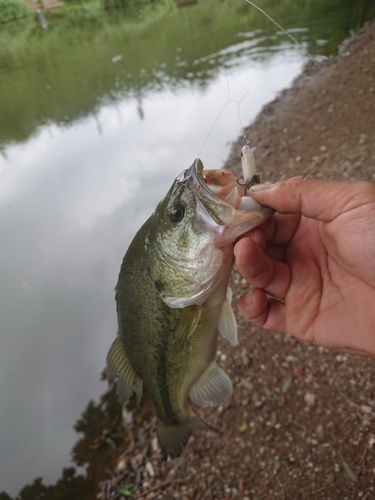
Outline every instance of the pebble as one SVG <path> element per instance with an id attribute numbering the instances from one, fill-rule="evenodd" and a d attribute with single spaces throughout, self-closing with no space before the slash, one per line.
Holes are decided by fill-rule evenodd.
<path id="1" fill-rule="evenodd" d="M 361 411 L 366 414 L 371 414 L 372 412 L 373 411 L 371 406 L 365 405 L 361 405 L 360 408 Z"/>
<path id="2" fill-rule="evenodd" d="M 126 461 L 124 457 L 120 457 L 120 459 L 119 459 L 115 470 L 117 471 L 115 472 L 120 472 L 124 470 L 126 467 Z"/>
<path id="3" fill-rule="evenodd" d="M 337 362 L 343 362 L 347 361 L 348 357 L 347 355 L 339 354 L 338 353 L 335 357 Z"/>
<path id="4" fill-rule="evenodd" d="M 159 450 L 159 446 L 157 437 L 153 437 L 151 443 L 151 445 L 152 451 L 157 452 Z"/>
<path id="5" fill-rule="evenodd" d="M 154 469 L 151 463 L 150 462 L 146 462 L 145 467 L 145 468 L 148 473 L 150 477 L 154 477 L 155 475 Z"/>
<path id="6" fill-rule="evenodd" d="M 250 364 L 250 360 L 249 356 L 245 355 L 241 357 L 241 359 L 243 366 L 248 366 Z"/>
<path id="7" fill-rule="evenodd" d="M 315 431 L 317 436 L 321 438 L 322 436 L 323 438 L 324 433 L 324 429 L 322 424 L 319 424 L 316 429 L 316 431 Z"/>
<path id="8" fill-rule="evenodd" d="M 309 406 L 313 406 L 315 405 L 316 397 L 312 392 L 306 392 L 304 396 L 304 400 L 307 405 Z"/>

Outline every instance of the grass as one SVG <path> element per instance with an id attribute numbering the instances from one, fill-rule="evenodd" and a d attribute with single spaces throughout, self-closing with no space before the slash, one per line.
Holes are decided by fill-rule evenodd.
<path id="1" fill-rule="evenodd" d="M 134 17 L 135 12 L 137 17 L 142 19 L 147 16 L 152 11 L 156 11 L 159 15 L 171 10 L 172 7 L 175 7 L 175 0 L 120 0 L 65 0 L 65 8 L 59 10 L 58 15 L 66 14 L 72 9 L 76 12 L 82 10 L 84 14 L 88 12 L 100 17 L 102 9 L 108 10 L 115 9 L 123 9 L 127 7 L 130 17 Z M 30 11 L 25 0 L 0 0 L 0 24 L 19 19 L 31 15 Z"/>
<path id="2" fill-rule="evenodd" d="M 24 17 L 30 14 L 30 12 L 26 4 L 23 0 L 0 0 L 0 23 L 4 23 L 13 20 Z"/>

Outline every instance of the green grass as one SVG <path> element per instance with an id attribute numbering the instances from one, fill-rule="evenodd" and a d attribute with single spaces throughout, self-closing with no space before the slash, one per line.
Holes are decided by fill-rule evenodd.
<path id="1" fill-rule="evenodd" d="M 4 23 L 13 20 L 26 16 L 30 14 L 30 10 L 28 8 L 26 4 L 23 0 L 0 0 L 0 23 Z"/>

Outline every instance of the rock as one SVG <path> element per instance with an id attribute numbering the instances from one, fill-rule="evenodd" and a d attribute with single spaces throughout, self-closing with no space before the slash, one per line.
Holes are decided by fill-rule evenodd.
<path id="1" fill-rule="evenodd" d="M 304 400 L 307 405 L 309 406 L 313 406 L 315 405 L 316 397 L 312 392 L 306 392 L 304 396 Z"/>

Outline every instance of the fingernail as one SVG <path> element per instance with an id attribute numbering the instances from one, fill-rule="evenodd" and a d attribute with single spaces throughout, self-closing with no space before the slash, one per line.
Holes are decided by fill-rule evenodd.
<path id="1" fill-rule="evenodd" d="M 250 291 L 243 295 L 243 299 L 246 306 L 251 306 L 253 303 L 253 296 L 252 291 Z"/>
<path id="2" fill-rule="evenodd" d="M 264 183 L 262 184 L 257 184 L 253 185 L 250 189 L 253 191 L 261 191 L 268 190 L 275 187 L 277 185 L 273 183 Z"/>

